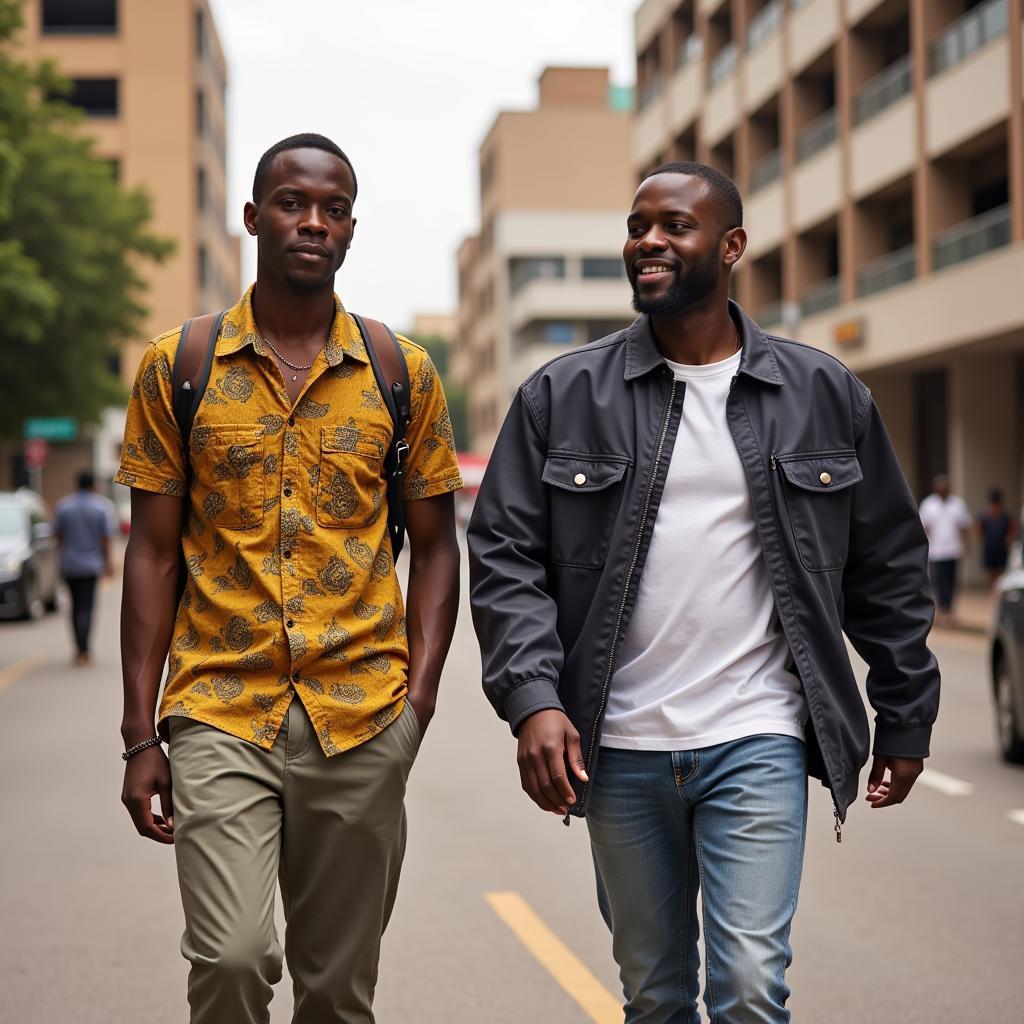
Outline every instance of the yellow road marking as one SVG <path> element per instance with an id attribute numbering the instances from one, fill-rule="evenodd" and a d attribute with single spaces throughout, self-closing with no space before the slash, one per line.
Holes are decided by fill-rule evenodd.
<path id="1" fill-rule="evenodd" d="M 486 899 L 492 908 L 528 950 L 595 1024 L 622 1024 L 623 1016 L 622 1006 L 588 969 L 544 922 L 517 892 L 496 892 L 486 894 Z"/>
<path id="2" fill-rule="evenodd" d="M 43 660 L 41 657 L 27 657 L 16 662 L 6 668 L 0 671 L 0 690 L 4 689 L 15 682 Z"/>

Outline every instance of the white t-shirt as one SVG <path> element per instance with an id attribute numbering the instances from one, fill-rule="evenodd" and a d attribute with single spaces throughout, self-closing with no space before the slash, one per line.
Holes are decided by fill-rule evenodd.
<path id="1" fill-rule="evenodd" d="M 930 494 L 920 505 L 920 515 L 929 543 L 929 561 L 957 560 L 963 556 L 963 548 L 961 530 L 971 527 L 973 521 L 965 503 L 959 496 L 948 495 L 945 501 L 936 494 Z"/>
<path id="2" fill-rule="evenodd" d="M 605 746 L 628 749 L 663 750 L 696 749 L 759 734 L 781 734 L 803 739 L 807 712 L 798 676 L 789 668 L 791 660 L 775 608 L 743 469 L 727 424 L 726 399 L 741 358 L 739 352 L 727 360 L 703 366 L 668 365 L 686 385 L 681 421 L 638 593 L 637 604 L 625 635 L 609 694 L 601 742 Z"/>

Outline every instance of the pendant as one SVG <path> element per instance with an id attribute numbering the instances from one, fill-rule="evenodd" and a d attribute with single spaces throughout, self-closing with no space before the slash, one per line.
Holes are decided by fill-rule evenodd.
<path id="1" fill-rule="evenodd" d="M 295 382 L 298 380 L 298 376 L 293 374 L 292 377 L 293 382 Z"/>

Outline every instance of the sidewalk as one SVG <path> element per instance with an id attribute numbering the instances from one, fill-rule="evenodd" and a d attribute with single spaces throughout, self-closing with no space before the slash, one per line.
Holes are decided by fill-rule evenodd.
<path id="1" fill-rule="evenodd" d="M 964 589 L 959 591 L 956 597 L 954 611 L 955 623 L 951 628 L 937 632 L 964 632 L 985 635 L 989 629 L 995 604 L 994 594 L 984 588 Z"/>

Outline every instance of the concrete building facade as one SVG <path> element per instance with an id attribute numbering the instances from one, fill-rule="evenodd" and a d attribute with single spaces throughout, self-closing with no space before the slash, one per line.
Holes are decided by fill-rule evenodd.
<path id="1" fill-rule="evenodd" d="M 549 68 L 539 78 L 539 104 L 535 110 L 500 112 L 479 149 L 480 231 L 464 240 L 458 251 L 459 304 L 452 357 L 452 378 L 467 389 L 469 428 L 474 452 L 488 452 L 518 384 L 544 362 L 562 351 L 605 335 L 631 321 L 630 295 L 621 260 L 627 204 L 633 190 L 630 105 L 610 86 L 607 68 Z"/>
<path id="2" fill-rule="evenodd" d="M 121 378 L 130 386 L 147 340 L 197 314 L 231 306 L 240 291 L 240 239 L 226 228 L 226 64 L 207 0 L 176 0 L 162 4 L 144 0 L 26 0 L 19 50 L 26 60 L 49 59 L 72 84 L 69 101 L 86 111 L 82 129 L 95 139 L 97 155 L 111 162 L 118 179 L 127 186 L 143 186 L 153 202 L 152 231 L 175 242 L 175 252 L 161 264 L 144 268 L 150 287 L 143 301 L 149 312 L 139 338 L 124 344 L 119 361 Z M 111 409 L 89 439 L 72 446 L 53 446 L 43 481 L 48 501 L 69 490 L 75 470 L 91 462 L 101 478 L 111 476 L 117 464 L 124 412 Z"/>
<path id="3" fill-rule="evenodd" d="M 735 278 L 735 296 L 765 328 L 778 330 L 837 355 L 870 385 L 886 419 L 912 489 L 922 498 L 934 473 L 945 471 L 973 509 L 982 506 L 988 486 L 1001 485 L 1013 506 L 1022 504 L 1024 420 L 1024 95 L 1022 0 L 647 0 L 635 13 L 638 106 L 632 158 L 637 178 L 665 159 L 698 159 L 732 175 L 744 196 L 749 246 Z"/>

